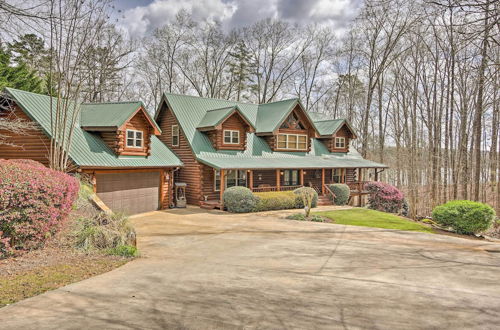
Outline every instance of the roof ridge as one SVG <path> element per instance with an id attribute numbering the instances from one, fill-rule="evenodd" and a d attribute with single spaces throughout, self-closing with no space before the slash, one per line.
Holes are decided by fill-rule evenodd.
<path id="1" fill-rule="evenodd" d="M 142 105 L 142 101 L 114 101 L 112 102 L 84 102 L 80 104 L 85 105 L 96 105 L 113 104 L 124 104 L 129 103 L 127 104 L 136 103 L 141 103 Z"/>
<path id="2" fill-rule="evenodd" d="M 313 122 L 317 123 L 318 122 L 333 121 L 344 120 L 344 121 L 348 119 L 344 118 L 336 118 L 334 119 L 325 119 L 313 121 Z"/>
<path id="3" fill-rule="evenodd" d="M 237 105 L 232 105 L 234 106 L 220 107 L 222 108 L 210 109 L 205 112 L 209 112 L 221 110 L 235 108 L 237 108 Z"/>
<path id="4" fill-rule="evenodd" d="M 296 101 L 301 99 L 297 97 L 293 97 L 295 98 L 290 98 L 277 101 L 262 103 L 257 104 L 260 106 L 261 105 L 273 104 L 283 102 L 292 101 Z"/>
<path id="5" fill-rule="evenodd" d="M 166 92 L 162 93 L 165 95 L 169 95 L 186 97 L 202 99 L 213 100 L 224 101 L 228 102 L 232 102 L 241 104 L 254 105 L 258 105 L 258 103 L 243 102 L 239 101 L 231 100 L 220 98 L 207 97 L 191 95 L 182 94 L 178 93 L 173 93 Z"/>

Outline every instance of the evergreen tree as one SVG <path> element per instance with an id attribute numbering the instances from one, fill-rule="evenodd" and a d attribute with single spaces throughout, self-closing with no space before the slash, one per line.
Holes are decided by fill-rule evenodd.
<path id="1" fill-rule="evenodd" d="M 251 53 L 248 50 L 244 42 L 240 41 L 236 46 L 235 50 L 229 53 L 231 59 L 229 63 L 229 71 L 232 77 L 232 82 L 235 87 L 236 91 L 236 98 L 238 102 L 241 97 L 242 92 L 248 89 L 252 88 L 251 84 L 253 81 L 251 75 L 252 69 L 255 65 L 252 59 Z"/>
<path id="2" fill-rule="evenodd" d="M 17 63 L 13 63 L 11 53 L 0 45 L 0 92 L 5 86 L 36 93 L 44 93 L 46 90 L 44 80 L 38 76 L 37 72 L 29 68 L 25 62 L 20 61 Z"/>

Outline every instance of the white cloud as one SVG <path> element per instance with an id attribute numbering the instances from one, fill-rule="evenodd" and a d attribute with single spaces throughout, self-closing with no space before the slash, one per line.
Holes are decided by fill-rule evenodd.
<path id="1" fill-rule="evenodd" d="M 176 14 L 181 10 L 185 10 L 190 13 L 195 21 L 214 20 L 223 21 L 232 16 L 236 8 L 232 2 L 225 3 L 221 0 L 156 0 L 146 6 L 140 6 L 126 10 L 123 14 L 123 19 L 120 23 L 128 32 L 133 37 L 137 37 L 142 36 L 153 30 L 166 24 L 174 19 Z"/>

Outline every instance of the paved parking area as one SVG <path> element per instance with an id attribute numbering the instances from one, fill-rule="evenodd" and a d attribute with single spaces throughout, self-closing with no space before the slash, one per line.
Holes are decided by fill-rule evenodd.
<path id="1" fill-rule="evenodd" d="M 7 329 L 173 329 L 322 329 L 342 328 L 351 329 L 498 329 L 500 322 L 500 244 L 437 235 L 318 223 L 308 223 L 279 219 L 279 213 L 264 215 L 239 215 L 190 208 L 183 210 L 147 213 L 133 219 L 139 234 L 138 244 L 143 256 L 114 271 L 0 309 L 0 329 Z"/>

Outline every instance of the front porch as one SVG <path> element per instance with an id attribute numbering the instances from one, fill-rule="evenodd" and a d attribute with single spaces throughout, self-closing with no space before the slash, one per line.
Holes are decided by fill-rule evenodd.
<path id="1" fill-rule="evenodd" d="M 271 170 L 233 169 L 223 169 L 219 170 L 213 169 L 214 173 L 213 181 L 213 191 L 209 194 L 205 194 L 200 202 L 200 206 L 207 209 L 223 209 L 223 195 L 226 188 L 233 186 L 244 186 L 248 188 L 253 192 L 263 192 L 292 191 L 298 188 L 306 186 L 315 189 L 318 194 L 320 205 L 333 205 L 333 201 L 328 198 L 331 192 L 328 186 L 334 183 L 343 183 L 348 185 L 351 191 L 349 203 L 351 205 L 363 206 L 364 197 L 369 193 L 363 189 L 366 182 L 373 181 L 378 181 L 379 173 L 383 170 L 376 168 L 325 168 L 321 169 L 275 169 Z"/>

